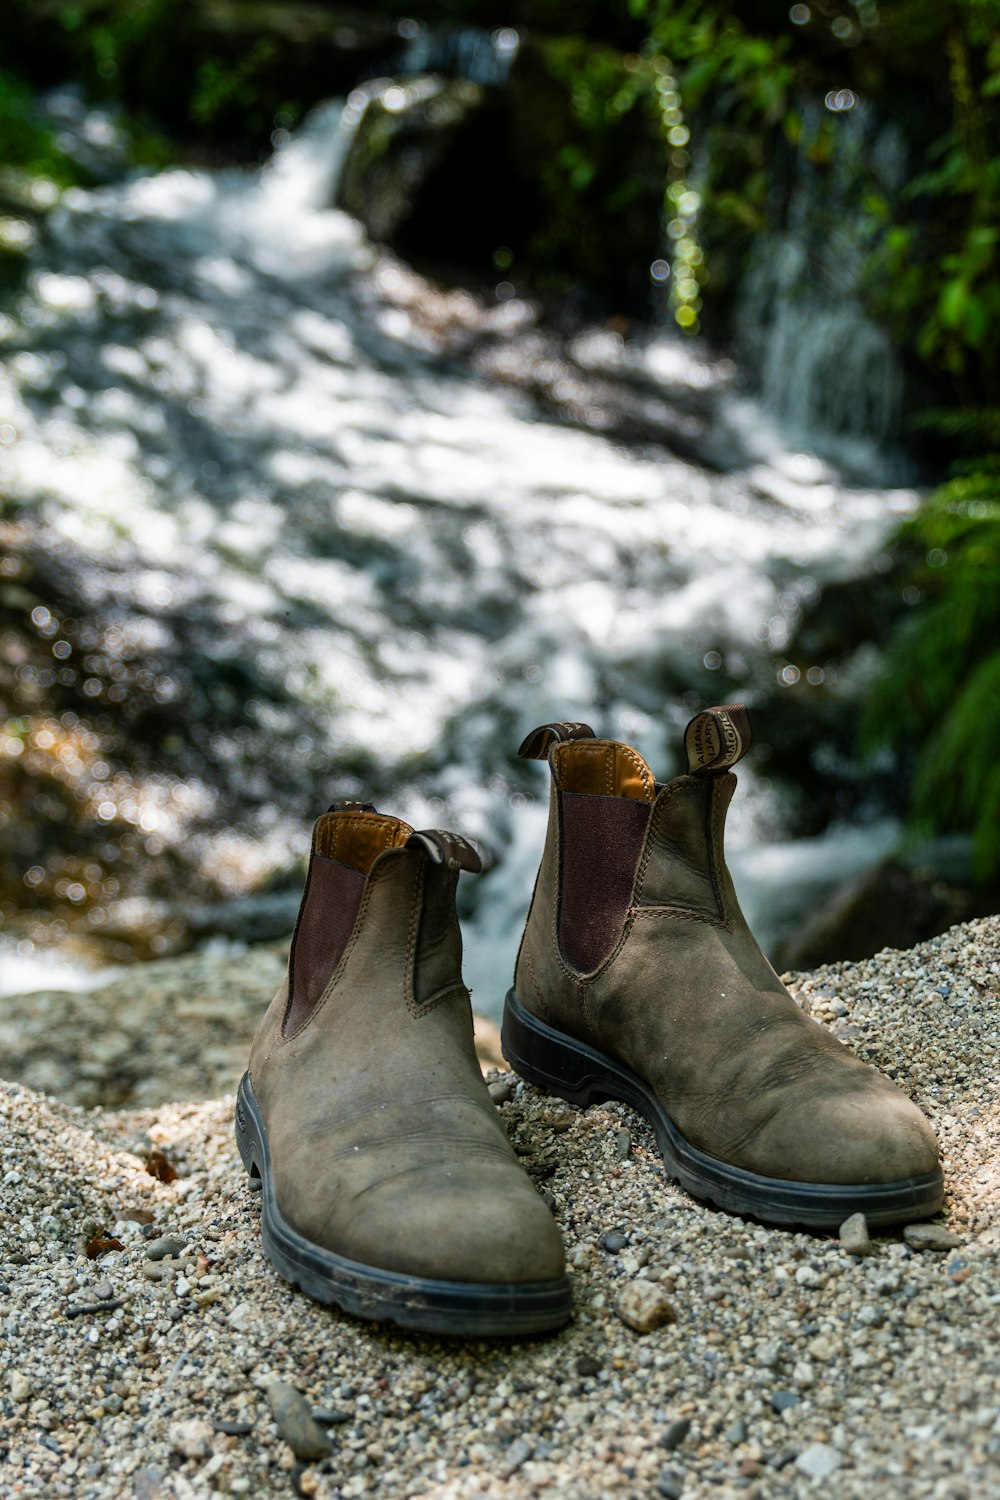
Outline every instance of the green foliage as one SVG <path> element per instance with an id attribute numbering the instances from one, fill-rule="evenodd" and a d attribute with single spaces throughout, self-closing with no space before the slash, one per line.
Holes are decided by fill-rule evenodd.
<path id="1" fill-rule="evenodd" d="M 541 270 L 540 283 L 580 282 L 605 294 L 613 306 L 640 305 L 648 289 L 648 267 L 658 250 L 657 208 L 663 165 L 647 112 L 650 78 L 639 57 L 577 36 L 530 39 L 511 82 L 515 133 L 525 133 L 517 153 L 527 192 L 542 208 L 526 249 L 526 259 Z"/>
<path id="2" fill-rule="evenodd" d="M 971 831 L 977 875 L 984 879 L 1000 870 L 1000 591 L 1000 451 L 963 465 L 900 530 L 899 542 L 916 558 L 908 586 L 920 591 L 921 601 L 895 633 L 885 656 L 880 684 L 870 701 L 862 732 L 869 750 L 889 746 L 912 777 L 910 820 L 916 832 Z M 945 414 L 944 421 L 954 434 L 1000 437 L 1000 410 Z"/>
<path id="3" fill-rule="evenodd" d="M 906 189 L 909 222 L 893 227 L 872 262 L 872 277 L 880 279 L 883 308 L 903 336 L 910 335 L 921 359 L 930 367 L 946 372 L 971 394 L 984 387 L 995 392 L 1000 382 L 1000 278 L 997 274 L 1000 207 L 1000 127 L 995 99 L 1000 90 L 1000 6 L 993 0 L 965 0 L 943 15 L 940 43 L 947 54 L 951 118 L 947 130 L 927 147 L 923 166 Z"/>
<path id="4" fill-rule="evenodd" d="M 209 125 L 233 115 L 244 116 L 254 113 L 259 95 L 259 76 L 274 60 L 276 49 L 271 41 L 262 37 L 233 65 L 226 65 L 220 59 L 206 58 L 198 67 L 192 92 L 190 110 L 192 118 L 201 125 Z"/>
<path id="5" fill-rule="evenodd" d="M 4 70 L 0 70 L 0 162 L 5 173 L 22 172 L 34 177 L 44 178 L 62 187 L 78 182 L 81 174 L 75 164 L 58 146 L 54 131 L 38 112 L 32 91 L 20 80 Z"/>

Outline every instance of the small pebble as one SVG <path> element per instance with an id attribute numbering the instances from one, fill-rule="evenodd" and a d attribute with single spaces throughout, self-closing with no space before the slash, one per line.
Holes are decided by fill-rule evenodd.
<path id="1" fill-rule="evenodd" d="M 691 1421 L 687 1418 L 680 1418 L 669 1423 L 660 1438 L 660 1446 L 669 1451 L 673 1451 L 682 1444 L 691 1429 Z"/>
<path id="2" fill-rule="evenodd" d="M 504 1077 L 487 1083 L 488 1091 L 494 1104 L 500 1106 L 506 1103 L 513 1097 L 514 1089 L 513 1083 Z"/>
<path id="3" fill-rule="evenodd" d="M 207 1457 L 211 1449 L 213 1434 L 212 1424 L 203 1418 L 193 1418 L 170 1425 L 168 1433 L 168 1441 L 172 1450 L 185 1458 L 198 1459 Z"/>
<path id="4" fill-rule="evenodd" d="M 102 1301 L 106 1301 L 111 1300 L 114 1296 L 114 1289 L 111 1283 L 107 1280 L 103 1280 L 95 1287 L 95 1294 L 98 1299 Z"/>
<path id="5" fill-rule="evenodd" d="M 619 1230 L 610 1230 L 600 1236 L 600 1246 L 609 1253 L 616 1254 L 625 1248 L 628 1242 L 627 1234 Z"/>
<path id="6" fill-rule="evenodd" d="M 185 1248 L 186 1242 L 173 1236 L 162 1236 L 149 1241 L 146 1246 L 147 1260 L 156 1261 L 169 1257 L 178 1257 Z"/>
<path id="7" fill-rule="evenodd" d="M 818 1335 L 810 1341 L 807 1347 L 812 1358 L 824 1362 L 833 1358 L 837 1352 L 837 1347 L 832 1340 L 822 1335 Z"/>
<path id="8" fill-rule="evenodd" d="M 723 1434 L 724 1440 L 732 1445 L 737 1445 L 742 1443 L 746 1440 L 747 1432 L 746 1424 L 741 1420 L 737 1420 L 731 1424 L 725 1430 Z"/>
<path id="9" fill-rule="evenodd" d="M 524 1437 L 514 1440 L 505 1451 L 502 1465 L 499 1471 L 499 1477 L 503 1480 L 509 1479 L 535 1452 L 536 1442 L 532 1438 Z"/>
<path id="10" fill-rule="evenodd" d="M 332 1451 L 331 1443 L 313 1417 L 304 1398 L 294 1386 L 280 1381 L 273 1381 L 267 1387 L 267 1398 L 280 1435 L 288 1445 L 297 1459 L 311 1462 L 328 1456 Z"/>
<path id="11" fill-rule="evenodd" d="M 848 1254 L 857 1257 L 866 1257 L 873 1253 L 874 1247 L 870 1237 L 865 1216 L 860 1212 L 852 1215 L 841 1224 L 839 1231 L 839 1238 L 842 1249 Z"/>
<path id="12" fill-rule="evenodd" d="M 683 1487 L 683 1476 L 676 1471 L 670 1470 L 664 1470 L 660 1475 L 657 1481 L 657 1492 L 667 1500 L 680 1500 Z"/>
<path id="13" fill-rule="evenodd" d="M 629 1158 L 632 1148 L 632 1137 L 630 1131 L 625 1128 L 620 1128 L 616 1131 L 615 1140 L 615 1153 L 618 1160 L 623 1161 Z"/>
<path id="14" fill-rule="evenodd" d="M 226 1321 L 229 1326 L 238 1331 L 244 1330 L 253 1324 L 255 1313 L 253 1306 L 248 1302 L 240 1302 L 227 1314 Z"/>
<path id="15" fill-rule="evenodd" d="M 253 1424 L 248 1421 L 240 1420 L 218 1419 L 213 1424 L 214 1430 L 220 1434 L 234 1436 L 248 1436 L 253 1430 Z"/>
<path id="16" fill-rule="evenodd" d="M 943 1226 L 931 1223 L 918 1223 L 904 1226 L 903 1237 L 907 1245 L 916 1250 L 944 1251 L 958 1247 L 961 1243 L 960 1238 Z"/>
<path id="17" fill-rule="evenodd" d="M 660 1286 L 645 1280 L 636 1280 L 627 1284 L 617 1298 L 617 1312 L 622 1321 L 636 1332 L 646 1334 L 666 1324 L 676 1321 L 676 1315 L 672 1304 Z"/>
<path id="18" fill-rule="evenodd" d="M 823 1443 L 814 1443 L 800 1452 L 795 1460 L 795 1467 L 802 1473 L 813 1479 L 821 1479 L 830 1476 L 840 1468 L 843 1461 L 842 1456 L 835 1448 Z"/>
<path id="19" fill-rule="evenodd" d="M 340 1409 L 323 1407 L 312 1408 L 312 1415 L 315 1421 L 324 1426 L 332 1426 L 345 1424 L 350 1422 L 351 1418 L 350 1414 Z"/>
<path id="20" fill-rule="evenodd" d="M 170 1500 L 167 1487 L 167 1475 L 157 1467 L 149 1465 L 133 1472 L 131 1476 L 131 1491 L 130 1500 Z"/>
<path id="21" fill-rule="evenodd" d="M 592 1355 L 582 1354 L 575 1360 L 575 1368 L 578 1375 L 585 1377 L 590 1377 L 599 1373 L 602 1367 L 600 1361 Z"/>
<path id="22" fill-rule="evenodd" d="M 785 1390 L 777 1390 L 769 1396 L 770 1405 L 775 1412 L 780 1413 L 801 1403 L 802 1397 L 796 1392 Z"/>
<path id="23" fill-rule="evenodd" d="M 32 1396 L 34 1392 L 33 1384 L 29 1377 L 22 1372 L 15 1369 L 10 1373 L 8 1382 L 11 1398 L 18 1403 L 28 1401 Z"/>

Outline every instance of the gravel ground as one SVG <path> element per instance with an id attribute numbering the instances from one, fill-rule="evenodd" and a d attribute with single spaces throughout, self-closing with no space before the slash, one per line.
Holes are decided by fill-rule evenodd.
<path id="1" fill-rule="evenodd" d="M 847 1255 L 837 1238 L 771 1230 L 700 1207 L 664 1179 L 648 1128 L 623 1106 L 575 1110 L 517 1083 L 500 1112 L 565 1233 L 576 1297 L 575 1321 L 557 1337 L 530 1343 L 443 1343 L 376 1330 L 320 1308 L 276 1280 L 259 1250 L 256 1198 L 248 1191 L 233 1144 L 229 1099 L 100 1112 L 53 1101 L 17 1084 L 0 1086 L 4 1117 L 0 1273 L 0 1495 L 187 1500 L 216 1493 L 332 1497 L 617 1496 L 805 1497 L 982 1500 L 1000 1493 L 1000 1428 L 997 1032 L 1000 918 L 960 927 L 915 949 L 797 977 L 798 998 L 862 1055 L 896 1075 L 932 1117 L 941 1139 L 948 1189 L 946 1249 L 914 1250 L 900 1234 L 877 1238 L 870 1256 Z M 651 1333 L 636 1333 L 626 1320 L 663 1319 Z"/>

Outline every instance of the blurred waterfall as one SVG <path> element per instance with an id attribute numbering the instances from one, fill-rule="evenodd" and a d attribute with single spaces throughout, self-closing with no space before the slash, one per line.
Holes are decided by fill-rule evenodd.
<path id="1" fill-rule="evenodd" d="M 818 165 L 809 158 L 808 137 L 816 132 L 823 106 L 805 112 L 805 137 L 796 154 L 796 171 L 784 215 L 784 227 L 761 234 L 744 279 L 737 306 L 738 353 L 767 410 L 780 419 L 789 433 L 822 449 L 837 438 L 866 438 L 884 443 L 898 428 L 903 393 L 902 368 L 889 336 L 863 307 L 862 276 L 872 228 L 871 211 L 863 204 L 863 184 L 871 182 L 890 200 L 906 178 L 905 142 L 898 126 L 881 124 L 864 104 L 856 102 L 836 120 L 834 160 Z"/>
<path id="2" fill-rule="evenodd" d="M 249 895 L 273 877 L 292 879 L 312 818 L 334 795 L 370 798 L 417 823 L 458 827 L 493 851 L 494 869 L 467 888 L 469 976 L 485 1009 L 499 1005 L 527 899 L 544 811 L 544 774 L 515 763 L 512 750 L 532 724 L 572 716 L 639 745 L 665 777 L 675 771 L 682 723 L 705 699 L 775 692 L 775 660 L 803 605 L 828 579 L 856 577 L 914 495 L 845 481 L 831 466 L 792 450 L 755 417 L 753 451 L 727 440 L 704 461 L 601 436 L 597 421 L 570 427 L 456 359 L 443 333 L 485 327 L 542 369 L 550 355 L 531 344 L 531 308 L 515 299 L 487 310 L 465 292 L 444 293 L 372 250 L 356 221 L 328 204 L 365 91 L 322 111 L 259 172 L 175 169 L 66 195 L 45 224 L 23 291 L 0 319 L 0 401 L 8 502 L 17 519 L 19 634 L 7 641 L 17 693 L 0 745 L 33 791 L 6 835 L 38 904 L 21 941 L 109 936 L 112 958 L 151 932 L 150 949 L 165 952 L 199 904 Z M 604 329 L 577 342 L 577 368 L 601 377 L 602 401 L 652 391 L 668 415 L 692 402 L 732 426 L 731 374 L 693 342 L 666 337 L 638 352 Z M 759 755 L 744 776 L 731 842 L 749 849 L 780 834 L 781 816 Z M 834 679 L 817 665 L 799 691 L 827 693 Z M 828 847 L 815 850 L 816 869 L 835 869 Z M 786 667 L 778 692 L 806 674 Z"/>

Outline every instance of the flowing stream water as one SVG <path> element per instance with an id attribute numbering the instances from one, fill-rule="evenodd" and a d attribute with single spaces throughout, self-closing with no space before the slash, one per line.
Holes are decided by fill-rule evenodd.
<path id="1" fill-rule="evenodd" d="M 99 849 L 91 870 L 65 885 L 95 930 L 162 924 L 216 896 L 239 898 L 303 858 L 310 821 L 334 795 L 368 796 L 420 826 L 449 824 L 483 842 L 493 866 L 465 889 L 467 975 L 479 1007 L 496 1015 L 508 978 L 545 826 L 546 773 L 512 759 L 521 736 L 538 722 L 572 717 L 637 745 L 661 777 L 677 772 L 682 725 L 726 677 L 750 697 L 777 679 L 804 690 L 806 673 L 782 665 L 781 651 L 801 607 L 826 581 L 863 574 L 914 492 L 846 481 L 826 461 L 787 443 L 722 362 L 701 344 L 665 333 L 632 347 L 604 329 L 579 335 L 570 349 L 577 369 L 683 421 L 697 411 L 701 459 L 587 429 L 586 384 L 575 423 L 471 366 L 440 329 L 487 328 L 496 348 L 530 337 L 531 309 L 515 297 L 489 310 L 464 293 L 439 294 L 369 245 L 356 222 L 329 206 L 354 121 L 330 105 L 259 172 L 174 169 L 68 194 L 48 218 L 24 289 L 4 317 L 0 428 L 10 515 L 29 529 L 57 581 L 71 579 L 91 635 L 79 642 L 51 599 L 31 616 L 52 666 L 21 665 L 25 683 L 62 682 L 93 704 L 93 733 L 82 713 L 8 726 L 0 748 L 11 759 L 59 748 L 63 783 L 109 839 L 130 838 L 160 882 L 107 883 Z M 790 840 L 779 794 L 751 758 L 737 800 L 729 847 L 747 911 L 767 942 L 821 890 L 887 849 L 895 833 L 890 823 L 836 830 L 817 840 Z M 124 774 L 100 746 L 130 708 L 132 691 L 144 695 L 162 750 L 141 773 Z M 22 933 L 6 954 L 7 988 L 51 978 L 54 958 Z M 815 692 L 838 690 L 819 662 L 808 675 Z M 199 704 L 215 716 L 199 740 Z"/>

